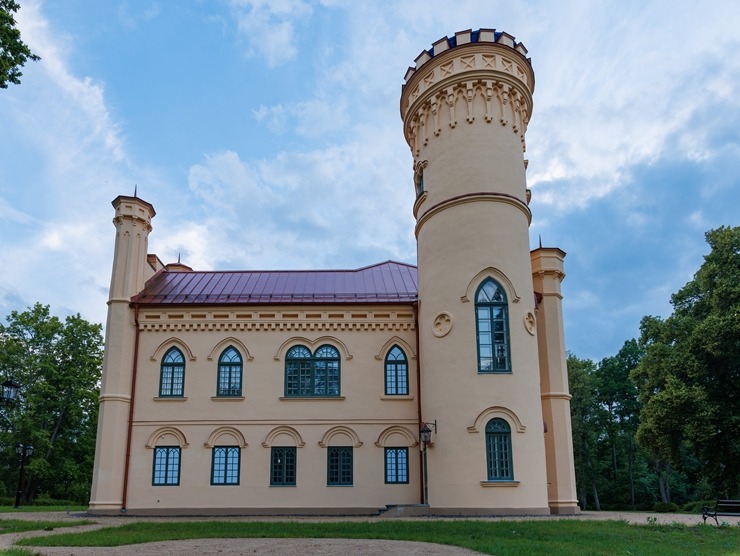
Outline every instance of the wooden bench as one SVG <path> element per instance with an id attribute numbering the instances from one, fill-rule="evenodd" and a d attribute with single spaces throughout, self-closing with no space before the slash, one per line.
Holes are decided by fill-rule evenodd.
<path id="1" fill-rule="evenodd" d="M 719 524 L 717 516 L 740 517 L 740 500 L 717 500 L 713 511 L 707 505 L 703 506 L 702 511 L 702 516 L 705 524 L 708 517 L 714 518 L 717 525 Z"/>

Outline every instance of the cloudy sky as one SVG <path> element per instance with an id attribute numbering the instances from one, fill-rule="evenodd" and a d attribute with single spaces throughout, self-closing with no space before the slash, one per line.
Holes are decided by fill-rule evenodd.
<path id="1" fill-rule="evenodd" d="M 533 192 L 531 245 L 559 246 L 568 253 L 564 286 L 567 347 L 578 356 L 598 359 L 616 353 L 625 340 L 638 336 L 641 316 L 670 314 L 670 295 L 691 279 L 707 251 L 703 232 L 723 225 L 740 226 L 740 10 L 736 0 L 714 1 L 703 6 L 693 0 L 639 1 L 357 0 L 21 1 L 18 23 L 24 39 L 43 60 L 25 65 L 22 84 L 0 91 L 0 316 L 40 301 L 61 316 L 78 312 L 94 322 L 104 322 L 114 237 L 112 199 L 137 192 L 157 209 L 149 249 L 166 262 L 181 261 L 197 269 L 274 269 L 355 268 L 391 259 L 415 264 L 411 159 L 399 116 L 399 94 L 405 71 L 422 49 L 461 29 L 493 28 L 510 33 L 527 46 L 536 72 L 535 106 L 527 137 L 528 183 Z"/>

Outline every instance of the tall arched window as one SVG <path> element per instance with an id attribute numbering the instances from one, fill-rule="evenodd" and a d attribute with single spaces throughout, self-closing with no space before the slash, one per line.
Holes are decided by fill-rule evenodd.
<path id="1" fill-rule="evenodd" d="M 497 282 L 489 278 L 482 283 L 476 292 L 475 305 L 477 330 L 478 364 L 479 372 L 483 373 L 500 372 L 511 372 L 511 364 L 509 350 L 509 335 L 508 306 L 505 291 Z"/>
<path id="2" fill-rule="evenodd" d="M 385 362 L 385 395 L 408 395 L 408 363 L 405 353 L 397 346 L 393 346 L 386 357 Z"/>
<path id="3" fill-rule="evenodd" d="M 295 346 L 286 353 L 285 382 L 285 397 L 338 397 L 340 393 L 340 361 L 339 352 L 333 347 L 329 345 L 322 345 L 312 355 L 309 349 L 304 346 Z"/>
<path id="4" fill-rule="evenodd" d="M 177 347 L 171 347 L 165 354 L 162 360 L 161 367 L 160 385 L 159 394 L 160 397 L 182 397 L 184 394 L 184 383 L 185 361 L 182 353 Z"/>
<path id="5" fill-rule="evenodd" d="M 505 420 L 498 418 L 494 418 L 489 421 L 486 426 L 486 443 L 487 477 L 489 481 L 506 480 L 514 480 L 513 472 L 511 442 L 511 432 L 509 424 Z"/>
<path id="6" fill-rule="evenodd" d="M 230 346 L 220 355 L 218 369 L 217 392 L 217 396 L 242 396 L 242 359 L 240 354 L 234 347 Z"/>

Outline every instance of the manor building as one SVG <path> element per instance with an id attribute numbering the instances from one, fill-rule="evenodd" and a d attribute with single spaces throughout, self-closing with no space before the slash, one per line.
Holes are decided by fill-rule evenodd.
<path id="1" fill-rule="evenodd" d="M 391 261 L 353 270 L 265 271 L 197 271 L 179 263 L 166 265 L 146 251 L 155 209 L 139 197 L 120 196 L 114 200 L 116 236 L 106 332 L 105 355 L 90 511 L 97 514 L 247 514 L 374 513 L 390 507 L 395 513 L 466 514 L 577 513 L 560 287 L 565 253 L 557 248 L 529 249 L 530 193 L 526 186 L 525 133 L 532 111 L 534 75 L 526 48 L 507 33 L 482 28 L 442 38 L 420 54 L 405 76 L 400 105 L 404 134 L 412 152 L 418 267 Z"/>

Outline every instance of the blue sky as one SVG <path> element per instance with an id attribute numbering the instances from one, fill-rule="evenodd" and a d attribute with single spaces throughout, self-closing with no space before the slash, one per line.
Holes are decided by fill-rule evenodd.
<path id="1" fill-rule="evenodd" d="M 740 8 L 735 0 L 715 1 L 703 7 L 694 1 L 552 1 L 330 0 L 52 1 L 22 0 L 17 19 L 24 39 L 43 60 L 25 65 L 21 85 L 0 91 L 0 315 L 42 301 L 60 316 L 78 312 L 91 321 L 104 322 L 114 239 L 111 202 L 117 195 L 137 193 L 157 209 L 149 250 L 166 262 L 181 261 L 197 269 L 272 269 L 355 268 L 389 259 L 415 263 L 411 156 L 402 134 L 398 97 L 405 72 L 416 56 L 439 38 L 465 29 L 492 28 L 512 34 L 528 48 L 536 74 L 535 105 L 527 136 L 528 183 L 533 192 L 531 245 L 557 246 L 568 252 L 563 286 L 567 349 L 579 356 L 597 359 L 614 354 L 626 340 L 638 336 L 641 316 L 670 314 L 670 295 L 691 279 L 708 250 L 703 232 L 723 225 L 740 226 Z"/>

